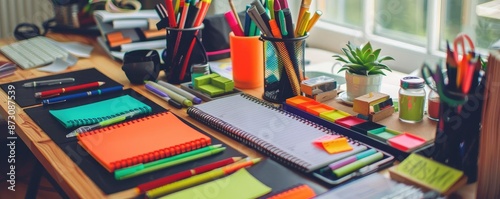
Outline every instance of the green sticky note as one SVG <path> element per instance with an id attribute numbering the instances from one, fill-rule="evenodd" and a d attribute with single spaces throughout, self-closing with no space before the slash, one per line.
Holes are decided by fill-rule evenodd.
<path id="1" fill-rule="evenodd" d="M 188 198 L 207 199 L 211 199 L 215 198 L 220 199 L 248 198 L 258 198 L 270 192 L 271 188 L 267 186 L 254 177 L 245 169 L 241 169 L 236 172 L 226 177 L 222 178 L 177 192 L 161 197 L 163 199 L 183 199 Z"/>
<path id="2" fill-rule="evenodd" d="M 462 177 L 463 173 L 462 171 L 452 168 L 440 163 L 435 161 L 413 153 L 409 156 L 396 167 L 395 171 L 399 174 L 405 177 L 438 191 L 441 193 L 445 192 Z"/>

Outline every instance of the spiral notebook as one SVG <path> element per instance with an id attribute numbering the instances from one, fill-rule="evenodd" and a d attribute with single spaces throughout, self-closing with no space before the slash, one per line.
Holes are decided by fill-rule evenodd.
<path id="1" fill-rule="evenodd" d="M 247 94 L 240 94 L 231 96 L 208 102 L 188 108 L 187 112 L 189 116 L 204 123 L 209 126 L 218 130 L 233 138 L 250 146 L 278 161 L 284 164 L 305 172 L 311 172 L 322 167 L 326 166 L 330 163 L 357 153 L 367 148 L 364 145 L 356 141 L 349 139 L 349 144 L 354 149 L 352 150 L 334 154 L 330 154 L 312 144 L 314 140 L 326 134 L 336 134 L 328 129 L 276 108 L 271 104 L 256 98 Z"/>
<path id="2" fill-rule="evenodd" d="M 139 111 L 139 114 L 147 114 L 151 112 L 151 107 L 132 97 L 128 95 L 125 95 L 117 97 L 97 102 L 63 109 L 54 110 L 50 110 L 49 113 L 55 117 L 65 128 L 70 128 L 98 123 L 105 120 L 124 114 L 134 111 Z"/>
<path id="3" fill-rule="evenodd" d="M 184 123 L 173 114 L 169 112 L 160 113 L 99 129 L 78 135 L 79 144 L 86 150 L 102 165 L 110 172 L 122 168 L 141 163 L 145 163 L 204 147 L 211 144 L 211 139 L 207 136 L 203 134 Z"/>

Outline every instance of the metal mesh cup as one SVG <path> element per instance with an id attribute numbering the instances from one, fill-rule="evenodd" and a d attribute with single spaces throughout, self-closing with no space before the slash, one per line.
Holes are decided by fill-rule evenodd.
<path id="1" fill-rule="evenodd" d="M 261 39 L 264 43 L 264 90 L 263 99 L 276 103 L 282 103 L 288 98 L 295 96 L 300 95 L 300 82 L 304 80 L 305 74 L 304 68 L 305 64 L 304 54 L 305 50 L 305 40 L 308 36 L 309 35 L 295 38 L 284 38 L 282 39 L 264 36 L 261 36 Z"/>

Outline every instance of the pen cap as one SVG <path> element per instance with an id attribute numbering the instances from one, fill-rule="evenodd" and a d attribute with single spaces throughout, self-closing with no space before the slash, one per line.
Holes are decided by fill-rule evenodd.
<path id="1" fill-rule="evenodd" d="M 158 52 L 155 50 L 138 50 L 127 52 L 124 57 L 122 69 L 125 73 L 130 82 L 134 84 L 143 84 L 145 80 L 155 81 L 159 75 L 160 65 L 160 58 Z"/>

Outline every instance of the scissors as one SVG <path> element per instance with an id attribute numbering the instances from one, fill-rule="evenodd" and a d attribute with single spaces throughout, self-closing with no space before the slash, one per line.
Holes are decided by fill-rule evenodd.
<path id="1" fill-rule="evenodd" d="M 446 87 L 442 70 L 442 65 L 440 64 L 437 65 L 436 72 L 432 72 L 431 68 L 426 64 L 424 62 L 424 64 L 421 69 L 421 71 L 425 81 L 431 89 L 435 89 L 439 96 L 441 101 L 445 102 L 449 105 L 454 107 L 462 105 L 466 103 L 468 99 L 467 95 L 461 94 L 463 93 L 453 92 L 449 91 Z M 431 77 L 434 80 L 435 84 L 431 81 Z"/>
<path id="2" fill-rule="evenodd" d="M 474 65 L 470 64 L 471 58 L 475 56 L 474 52 L 475 48 L 471 38 L 466 34 L 460 33 L 454 40 L 453 45 L 454 49 L 453 56 L 454 59 L 457 64 L 457 72 L 456 83 L 457 87 L 461 88 L 463 93 L 468 93 L 472 79 L 472 75 L 474 67 Z"/>

